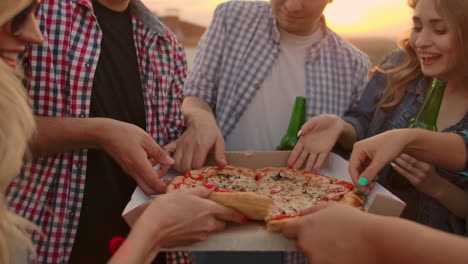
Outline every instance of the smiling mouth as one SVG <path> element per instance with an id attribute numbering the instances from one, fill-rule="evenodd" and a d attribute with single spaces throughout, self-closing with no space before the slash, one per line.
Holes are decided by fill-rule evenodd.
<path id="1" fill-rule="evenodd" d="M 424 65 L 431 65 L 435 63 L 437 61 L 443 56 L 439 54 L 435 54 L 423 53 L 419 55 L 421 62 Z"/>

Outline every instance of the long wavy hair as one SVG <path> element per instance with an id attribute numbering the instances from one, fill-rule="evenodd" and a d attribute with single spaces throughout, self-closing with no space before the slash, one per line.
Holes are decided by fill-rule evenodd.
<path id="1" fill-rule="evenodd" d="M 35 126 L 32 111 L 28 104 L 23 86 L 22 85 L 19 72 L 5 64 L 1 59 L 0 62 L 0 168 L 0 263 L 15 263 L 13 245 L 25 245 L 32 255 L 35 256 L 34 247 L 30 238 L 30 231 L 39 229 L 35 225 L 9 210 L 6 201 L 4 192 L 11 181 L 18 173 L 22 165 L 23 159 L 28 146 L 28 142 L 34 132 Z"/>
<path id="2" fill-rule="evenodd" d="M 409 32 L 402 37 L 399 42 L 399 46 L 405 53 L 403 60 L 398 66 L 390 65 L 384 65 L 376 70 L 386 73 L 388 77 L 388 84 L 378 105 L 379 109 L 385 112 L 391 111 L 394 107 L 400 103 L 406 92 L 408 85 L 412 82 L 423 77 L 419 60 L 415 51 L 411 46 L 409 42 Z M 467 69 L 468 63 L 468 0 L 433 0 L 440 15 L 445 20 L 450 31 L 454 33 L 453 38 L 454 48 L 459 56 L 461 65 L 460 69 Z M 419 0 L 408 0 L 408 5 L 414 9 Z M 463 78 L 468 78 L 468 71 L 465 70 Z"/>

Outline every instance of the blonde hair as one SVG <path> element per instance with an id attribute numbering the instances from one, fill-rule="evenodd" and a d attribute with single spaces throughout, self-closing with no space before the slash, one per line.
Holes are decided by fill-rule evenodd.
<path id="1" fill-rule="evenodd" d="M 402 63 L 395 67 L 392 65 L 384 65 L 383 68 L 392 68 L 389 70 L 376 69 L 388 75 L 388 84 L 378 105 L 381 110 L 387 112 L 391 111 L 394 107 L 400 103 L 406 92 L 406 90 L 410 83 L 423 77 L 419 60 L 415 51 L 411 46 L 409 42 L 409 34 L 407 34 L 400 40 L 399 45 L 405 53 Z M 468 4 L 468 0 L 453 0 L 447 1 L 433 0 L 440 14 L 446 22 L 449 29 L 453 34 L 453 39 L 454 47 L 461 60 L 461 69 L 468 67 Z M 408 0 L 408 5 L 414 9 L 419 0 Z M 464 78 L 468 77 L 468 73 L 464 73 Z"/>
<path id="2" fill-rule="evenodd" d="M 26 248 L 35 256 L 34 247 L 29 236 L 29 231 L 38 229 L 35 225 L 9 210 L 7 204 L 4 192 L 11 181 L 18 173 L 22 165 L 23 158 L 27 147 L 28 141 L 31 137 L 34 131 L 35 125 L 32 112 L 27 102 L 23 86 L 22 87 L 20 76 L 17 71 L 10 67 L 0 60 L 0 163 L 0 263 L 15 263 L 12 242 L 23 242 L 20 244 L 26 244 Z"/>

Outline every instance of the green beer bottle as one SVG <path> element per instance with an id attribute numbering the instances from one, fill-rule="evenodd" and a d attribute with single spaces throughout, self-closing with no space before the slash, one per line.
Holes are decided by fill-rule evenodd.
<path id="1" fill-rule="evenodd" d="M 289 125 L 287 131 L 285 135 L 281 140 L 279 148 L 281 150 L 292 150 L 296 144 L 298 140 L 297 134 L 306 120 L 306 101 L 305 97 L 296 97 L 294 106 Z"/>
<path id="2" fill-rule="evenodd" d="M 445 89 L 447 85 L 447 81 L 441 79 L 435 78 L 432 84 L 432 86 L 426 97 L 422 106 L 416 116 L 409 121 L 408 128 L 420 128 L 435 131 L 437 131 L 437 120 L 439 112 Z"/>

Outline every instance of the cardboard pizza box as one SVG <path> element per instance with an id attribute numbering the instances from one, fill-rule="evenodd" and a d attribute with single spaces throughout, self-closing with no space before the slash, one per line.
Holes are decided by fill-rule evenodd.
<path id="1" fill-rule="evenodd" d="M 294 242 L 286 239 L 281 235 L 266 231 L 263 222 L 250 221 L 249 223 L 241 225 L 235 224 L 230 224 L 224 231 L 210 235 L 206 241 L 196 243 L 189 246 L 167 249 L 162 250 L 213 251 L 296 251 Z M 245 151 L 243 152 L 227 152 L 226 157 L 229 164 L 250 168 L 257 168 L 273 166 L 287 166 L 287 162 L 290 152 L 286 151 L 269 151 L 265 152 Z M 390 192 L 377 183 L 364 206 L 367 212 L 390 216 L 400 216 L 406 204 Z M 146 207 L 150 198 L 143 193 L 139 188 L 136 188 L 131 200 L 127 205 L 122 215 L 131 227 Z M 351 181 L 348 171 L 348 162 L 336 154 L 331 154 L 324 167 L 319 173 L 343 180 Z M 182 174 L 175 172 L 170 172 L 167 177 L 174 177 Z M 214 164 L 213 158 L 209 156 L 206 165 Z"/>

